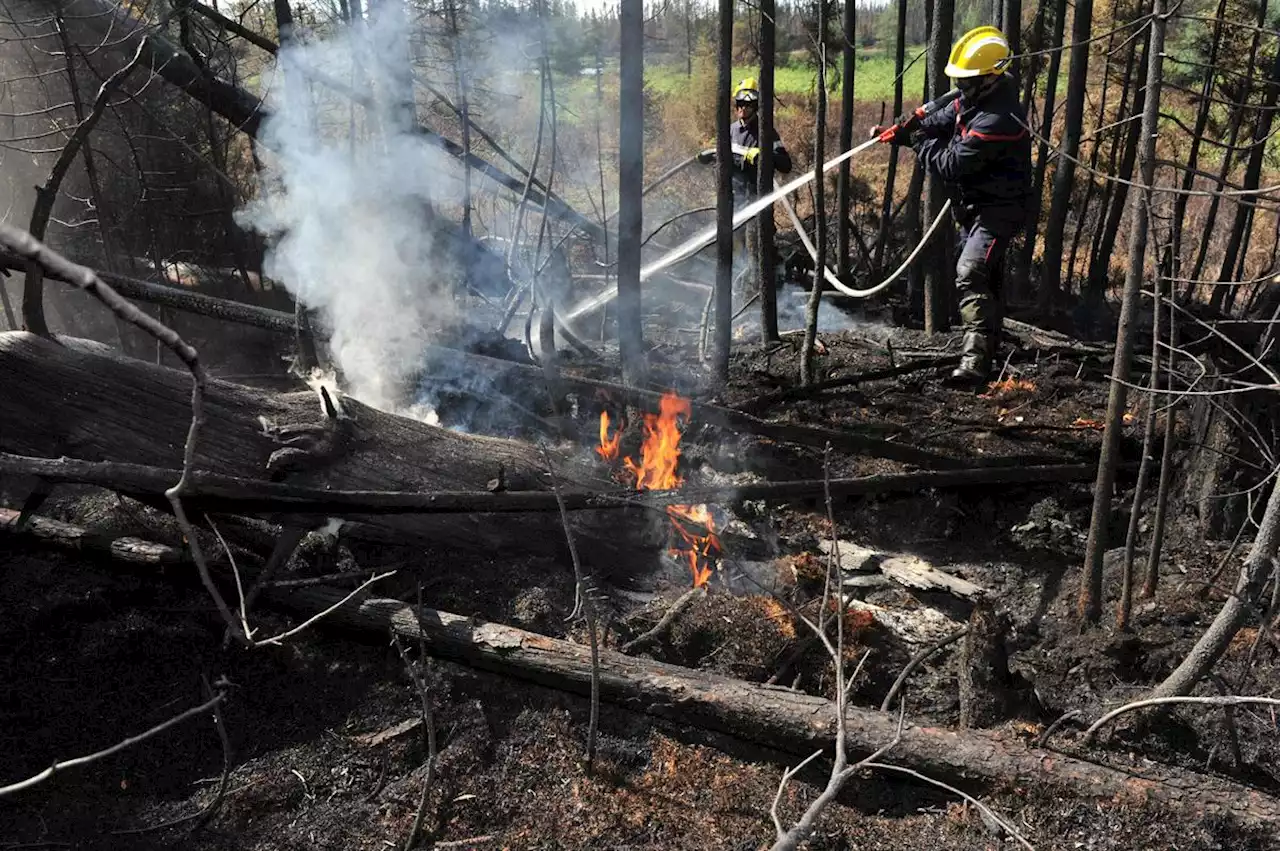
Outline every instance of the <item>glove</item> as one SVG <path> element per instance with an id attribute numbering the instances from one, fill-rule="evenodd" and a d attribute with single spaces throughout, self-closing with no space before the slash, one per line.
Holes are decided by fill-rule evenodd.
<path id="1" fill-rule="evenodd" d="M 759 147 L 751 147 L 746 150 L 743 155 L 743 162 L 749 166 L 753 166 L 758 158 L 760 153 Z"/>
<path id="2" fill-rule="evenodd" d="M 704 165 L 714 163 L 716 159 L 716 148 L 708 148 L 701 151 L 697 154 L 697 160 L 699 163 Z"/>

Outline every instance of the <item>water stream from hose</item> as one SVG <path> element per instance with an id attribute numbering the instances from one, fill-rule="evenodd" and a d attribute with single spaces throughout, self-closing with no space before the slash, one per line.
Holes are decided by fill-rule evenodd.
<path id="1" fill-rule="evenodd" d="M 696 234 L 654 262 L 640 269 L 641 282 L 691 257 L 716 240 L 717 225 L 713 224 Z M 776 189 L 771 193 L 753 201 L 734 213 L 732 229 L 737 230 L 779 199 L 791 194 L 814 180 L 815 172 L 809 169 L 803 175 Z M 610 288 L 577 305 L 565 315 L 570 321 L 600 308 L 617 297 L 616 288 Z M 877 137 L 873 137 L 823 164 L 822 169 L 824 173 L 838 166 L 845 161 L 880 142 Z M 734 145 L 735 153 L 742 153 L 742 148 Z"/>

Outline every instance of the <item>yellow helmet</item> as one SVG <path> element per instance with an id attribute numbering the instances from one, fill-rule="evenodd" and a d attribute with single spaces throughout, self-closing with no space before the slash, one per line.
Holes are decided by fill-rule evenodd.
<path id="1" fill-rule="evenodd" d="M 1000 29 L 993 26 L 982 26 L 967 32 L 953 46 L 945 72 L 948 77 L 956 79 L 1003 73 L 1011 52 L 1007 39 Z"/>
<path id="2" fill-rule="evenodd" d="M 741 101 L 756 102 L 760 100 L 758 81 L 753 77 L 746 77 L 739 82 L 733 93 L 733 98 L 734 102 Z"/>

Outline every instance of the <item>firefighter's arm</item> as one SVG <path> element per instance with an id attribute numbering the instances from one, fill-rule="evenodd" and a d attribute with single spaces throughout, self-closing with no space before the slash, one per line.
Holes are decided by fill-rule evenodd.
<path id="1" fill-rule="evenodd" d="M 955 132 L 957 121 L 957 112 L 958 106 L 956 101 L 952 101 L 942 108 L 931 114 L 924 117 L 915 129 L 913 135 L 917 134 L 926 139 L 947 139 Z"/>
<path id="2" fill-rule="evenodd" d="M 956 182 L 980 170 L 997 152 L 1000 143 L 982 139 L 979 135 L 967 133 L 950 141 L 940 138 L 918 138 L 914 146 L 919 162 L 928 172 L 948 182 Z"/>

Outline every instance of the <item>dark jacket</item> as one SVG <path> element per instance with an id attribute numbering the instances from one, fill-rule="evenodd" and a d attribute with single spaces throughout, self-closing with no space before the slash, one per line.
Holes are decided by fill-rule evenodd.
<path id="1" fill-rule="evenodd" d="M 1006 73 L 994 87 L 972 105 L 962 97 L 923 120 L 912 141 L 920 163 L 928 172 L 941 178 L 951 187 L 957 219 L 964 221 L 976 215 L 996 231 L 1011 233 L 1025 225 L 1031 194 L 1032 167 L 1030 135 L 1025 127 L 1026 117 L 1021 105 L 1016 80 Z"/>
<path id="2" fill-rule="evenodd" d="M 747 164 L 741 152 L 733 155 L 734 168 L 732 178 L 735 195 L 756 196 L 758 183 L 757 163 Z M 758 116 L 752 118 L 749 122 L 735 121 L 730 125 L 730 144 L 744 148 L 760 147 L 758 120 Z M 792 162 L 789 154 L 781 142 L 775 128 L 773 132 L 773 156 L 775 173 L 786 174 L 792 170 Z"/>

